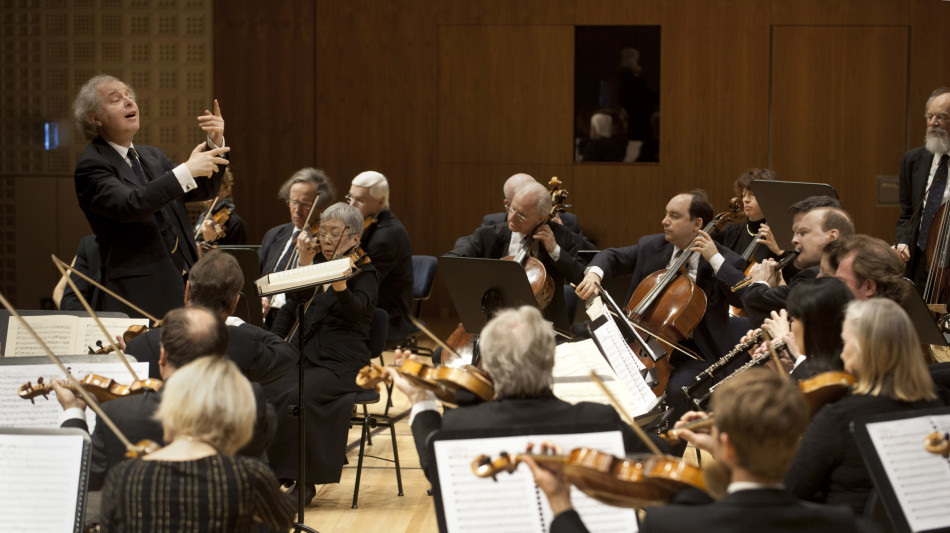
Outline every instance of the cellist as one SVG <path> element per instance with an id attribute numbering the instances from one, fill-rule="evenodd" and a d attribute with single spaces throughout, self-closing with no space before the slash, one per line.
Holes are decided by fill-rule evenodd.
<path id="1" fill-rule="evenodd" d="M 636 245 L 605 249 L 594 257 L 582 283 L 578 286 L 576 292 L 580 298 L 586 299 L 598 293 L 601 280 L 628 274 L 634 275 L 627 300 L 641 282 L 655 272 L 669 267 L 679 260 L 679 254 L 695 251 L 686 267 L 687 274 L 705 294 L 707 303 L 702 319 L 694 329 L 691 338 L 682 343 L 688 349 L 700 356 L 702 360 L 693 360 L 678 350 L 671 352 L 670 361 L 675 368 L 667 385 L 667 399 L 677 414 L 686 412 L 686 403 L 679 389 L 692 381 L 697 374 L 731 348 L 731 340 L 722 333 L 728 331 L 728 305 L 741 306 L 741 299 L 729 289 L 743 277 L 744 262 L 736 253 L 714 242 L 702 228 L 713 219 L 713 209 L 705 193 L 699 189 L 673 196 L 667 205 L 662 222 L 664 233 L 643 236 Z"/>

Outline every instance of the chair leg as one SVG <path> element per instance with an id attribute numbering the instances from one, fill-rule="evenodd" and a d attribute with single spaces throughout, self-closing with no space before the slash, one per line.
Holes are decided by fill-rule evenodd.
<path id="1" fill-rule="evenodd" d="M 364 422 L 364 429 L 370 426 L 370 418 L 368 413 L 367 406 L 363 403 L 362 407 Z M 367 445 L 372 446 L 371 433 L 366 430 L 365 435 Z"/>
<path id="2" fill-rule="evenodd" d="M 393 406 L 392 399 L 392 394 L 394 389 L 394 385 L 388 384 L 386 388 L 388 392 L 387 398 L 387 402 L 384 411 L 383 416 L 388 417 L 389 408 Z"/>
<path id="3" fill-rule="evenodd" d="M 397 479 L 398 492 L 398 496 L 403 496 L 403 489 L 401 479 L 400 466 L 399 462 L 397 445 L 396 443 L 395 424 L 391 419 L 388 422 L 391 434 L 395 467 Z"/>
<path id="4" fill-rule="evenodd" d="M 365 444 L 367 440 L 369 432 L 369 423 L 368 416 L 364 416 L 361 434 L 360 447 L 358 458 L 358 462 L 354 490 L 353 499 L 351 508 L 356 509 L 359 491 L 361 476 L 361 472 L 363 463 L 365 448 Z M 364 404 L 364 415 L 366 409 Z"/>

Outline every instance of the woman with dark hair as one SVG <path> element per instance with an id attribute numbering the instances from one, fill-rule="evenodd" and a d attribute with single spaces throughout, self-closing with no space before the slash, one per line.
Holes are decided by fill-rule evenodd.
<path id="1" fill-rule="evenodd" d="M 821 372 L 844 370 L 840 355 L 843 348 L 841 332 L 846 306 L 853 298 L 853 294 L 844 282 L 832 277 L 822 277 L 798 283 L 790 292 L 786 304 L 790 334 L 794 341 L 794 345 L 801 349 L 801 355 L 805 359 L 795 366 L 792 375 L 798 379 L 805 379 Z"/>
<path id="2" fill-rule="evenodd" d="M 752 242 L 757 241 L 759 245 L 748 260 L 754 259 L 758 262 L 768 258 L 776 258 L 784 252 L 776 242 L 765 220 L 765 216 L 762 211 L 751 188 L 753 180 L 759 180 L 778 181 L 777 175 L 769 169 L 753 168 L 746 171 L 734 184 L 734 192 L 742 201 L 744 214 L 747 218 L 742 222 L 728 225 L 720 231 L 711 233 L 711 238 L 742 256 Z"/>

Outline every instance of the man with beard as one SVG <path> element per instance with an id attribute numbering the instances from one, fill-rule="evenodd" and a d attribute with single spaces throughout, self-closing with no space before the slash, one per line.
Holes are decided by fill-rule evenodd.
<path id="1" fill-rule="evenodd" d="M 901 167 L 899 185 L 899 195 L 901 210 L 897 223 L 894 245 L 903 260 L 907 264 L 906 273 L 914 282 L 918 291 L 922 293 L 926 274 L 926 251 L 929 229 L 935 213 L 946 198 L 946 188 L 948 169 L 948 154 L 950 147 L 950 88 L 942 87 L 935 90 L 927 101 L 925 118 L 927 122 L 925 145 L 909 151 L 904 155 Z"/>

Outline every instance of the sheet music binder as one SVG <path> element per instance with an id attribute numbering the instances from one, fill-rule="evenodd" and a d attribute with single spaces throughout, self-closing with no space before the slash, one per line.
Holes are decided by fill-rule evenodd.
<path id="1" fill-rule="evenodd" d="M 81 533 L 84 529 L 85 508 L 88 491 L 91 456 L 91 439 L 88 433 L 80 429 L 73 428 L 53 429 L 27 428 L 0 428 L 0 442 L 12 443 L 19 439 L 23 440 L 40 438 L 47 442 L 51 439 L 67 437 L 71 439 L 82 438 L 81 453 L 77 456 L 64 457 L 57 453 L 57 459 L 67 461 L 78 470 L 78 483 L 75 489 L 75 508 L 73 512 L 72 528 L 60 530 L 50 527 L 50 516 L 41 517 L 31 516 L 28 522 L 3 525 L 6 519 L 0 516 L 0 528 L 13 527 L 7 531 L 29 531 L 39 527 L 45 531 L 71 531 L 75 533 Z M 57 472 L 44 472 L 41 482 L 31 484 L 23 483 L 23 479 L 17 476 L 0 476 L 0 493 L 16 492 L 20 498 L 26 498 L 51 513 L 57 513 L 56 501 L 51 502 L 48 487 L 64 483 L 73 476 L 75 471 L 61 470 Z M 57 473 L 63 474 L 60 478 L 55 477 Z M 32 465 L 24 465 L 25 470 Z"/>
<path id="2" fill-rule="evenodd" d="M 908 516 L 913 511 L 921 512 L 919 508 L 909 509 L 902 505 L 898 491 L 903 491 L 907 502 L 906 494 L 914 489 L 914 485 L 921 482 L 923 476 L 906 475 L 896 479 L 890 475 L 896 472 L 895 462 L 899 462 L 903 471 L 914 465 L 930 476 L 938 476 L 946 487 L 950 487 L 950 461 L 925 450 L 923 446 L 924 437 L 933 431 L 934 422 L 940 420 L 944 432 L 950 430 L 950 407 L 861 416 L 851 422 L 851 431 L 881 501 L 895 531 L 902 533 L 931 533 L 950 531 L 950 513 L 947 509 L 947 492 L 927 490 L 921 494 L 937 497 L 932 507 L 939 510 L 942 516 L 932 517 L 929 522 L 937 527 L 913 529 L 912 522 L 920 522 L 919 517 Z M 875 443 L 872 433 L 879 436 L 886 435 L 887 440 L 898 439 L 906 440 L 909 446 L 902 447 L 900 442 L 894 441 L 894 450 L 880 449 Z M 905 432 L 908 427 L 920 428 L 923 433 L 919 435 Z M 895 450 L 900 449 L 900 456 L 891 456 Z"/>

